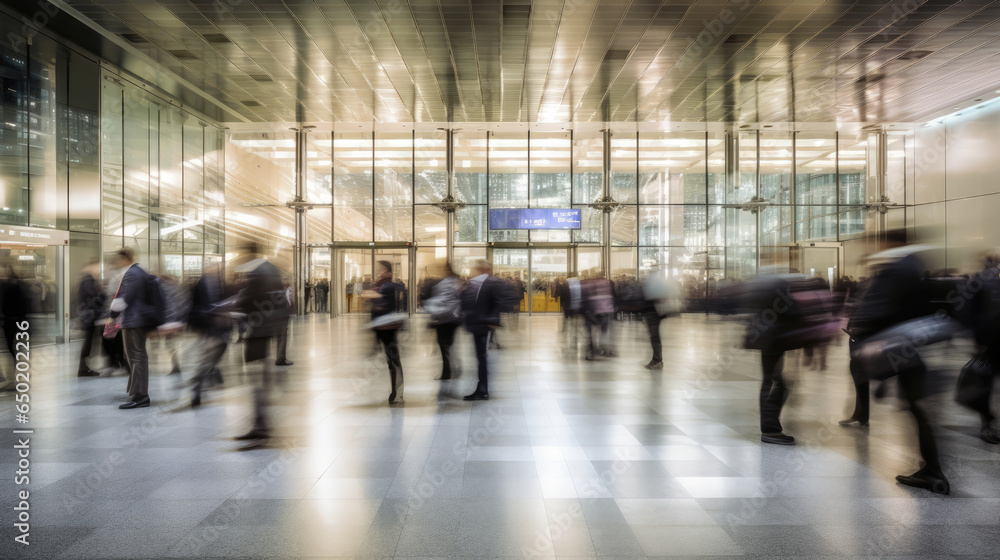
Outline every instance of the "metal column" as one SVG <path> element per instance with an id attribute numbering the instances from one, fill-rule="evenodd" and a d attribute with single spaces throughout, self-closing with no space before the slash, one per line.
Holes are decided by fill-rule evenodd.
<path id="1" fill-rule="evenodd" d="M 454 158 L 454 129 L 446 129 L 446 155 L 447 185 L 446 200 L 454 200 L 455 191 L 454 186 L 455 163 Z M 446 254 L 448 263 L 454 266 L 455 220 L 455 211 L 446 211 Z"/>
<path id="2" fill-rule="evenodd" d="M 607 201 L 612 201 L 610 179 L 611 165 L 611 130 L 608 128 L 603 130 L 603 163 L 602 186 L 602 200 Z M 611 209 L 605 209 L 602 213 L 602 265 L 605 276 L 610 278 L 611 272 L 611 245 L 612 241 L 611 236 Z"/>
<path id="3" fill-rule="evenodd" d="M 304 288 L 307 272 L 306 243 L 308 242 L 306 212 L 304 207 L 295 207 L 295 236 L 293 252 L 293 278 L 296 301 L 300 314 L 304 314 L 305 307 L 304 294 Z M 306 193 L 307 153 L 307 129 L 295 129 L 295 147 L 296 151 L 294 176 L 295 202 L 304 202 Z"/>

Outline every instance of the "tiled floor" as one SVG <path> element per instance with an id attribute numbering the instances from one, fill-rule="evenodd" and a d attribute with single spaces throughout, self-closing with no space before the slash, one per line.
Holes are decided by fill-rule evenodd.
<path id="1" fill-rule="evenodd" d="M 235 344 L 225 358 L 226 388 L 209 393 L 206 406 L 196 410 L 183 407 L 187 396 L 166 373 L 165 354 L 154 341 L 153 408 L 119 411 L 125 388 L 124 377 L 75 378 L 77 344 L 35 349 L 33 354 L 30 548 L 13 544 L 13 394 L 0 394 L 4 452 L 0 463 L 4 535 L 0 555 L 5 558 L 442 558 L 853 557 L 983 558 L 1000 556 L 1000 450 L 975 438 L 975 418 L 952 403 L 948 393 L 931 397 L 953 495 L 945 497 L 898 486 L 892 476 L 916 469 L 915 438 L 907 417 L 890 402 L 876 403 L 869 431 L 839 428 L 852 394 L 843 343 L 830 349 L 828 371 L 806 369 L 798 355 L 788 355 L 785 369 L 795 385 L 782 420 L 800 444 L 794 447 L 762 446 L 757 425 L 758 355 L 738 348 L 739 330 L 732 322 L 690 314 L 664 323 L 665 370 L 651 373 L 640 366 L 650 357 L 642 323 L 616 323 L 619 357 L 590 362 L 566 354 L 557 316 L 520 317 L 518 329 L 501 333 L 502 350 L 495 353 L 490 402 L 466 403 L 459 398 L 475 386 L 471 343 L 464 334 L 457 349 L 465 375 L 457 381 L 434 382 L 439 367 L 432 332 L 416 324 L 402 336 L 407 404 L 391 408 L 384 403 L 389 391 L 384 361 L 371 355 L 372 335 L 361 330 L 362 318 L 298 318 L 293 322 L 289 356 L 296 364 L 283 372 L 273 411 L 279 435 L 272 448 L 239 453 L 230 438 L 248 427 L 250 392 Z M 958 342 L 945 352 L 960 363 L 965 348 Z"/>

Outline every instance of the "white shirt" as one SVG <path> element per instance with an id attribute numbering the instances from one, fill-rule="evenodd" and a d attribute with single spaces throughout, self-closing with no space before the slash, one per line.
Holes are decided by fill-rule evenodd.
<path id="1" fill-rule="evenodd" d="M 471 279 L 470 280 L 470 287 L 474 287 L 476 291 L 476 296 L 475 301 L 478 301 L 478 296 L 483 284 L 486 280 L 488 278 L 488 274 L 485 273 Z"/>

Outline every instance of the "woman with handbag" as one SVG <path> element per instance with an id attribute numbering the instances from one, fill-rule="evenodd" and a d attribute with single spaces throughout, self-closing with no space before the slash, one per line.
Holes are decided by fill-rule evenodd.
<path id="1" fill-rule="evenodd" d="M 388 399 L 389 404 L 400 404 L 404 402 L 403 395 L 403 373 L 400 358 L 397 334 L 403 323 L 399 320 L 396 306 L 397 292 L 402 289 L 402 285 L 392 281 L 392 265 L 389 261 L 379 260 L 375 266 L 376 280 L 369 290 L 363 292 L 361 296 L 371 301 L 372 327 L 375 332 L 377 340 L 383 347 L 386 355 L 391 381 L 391 392 Z"/>

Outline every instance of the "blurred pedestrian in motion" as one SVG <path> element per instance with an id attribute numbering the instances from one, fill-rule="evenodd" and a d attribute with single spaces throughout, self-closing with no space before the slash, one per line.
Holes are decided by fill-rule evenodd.
<path id="1" fill-rule="evenodd" d="M 131 248 L 123 247 L 116 252 L 118 267 L 125 270 L 110 306 L 112 316 L 120 323 L 129 371 L 127 390 L 131 401 L 122 404 L 118 408 L 127 409 L 147 407 L 151 404 L 148 393 L 149 375 L 146 341 L 150 330 L 155 329 L 162 323 L 162 303 L 157 280 L 141 268 L 135 261 L 135 253 Z"/>
<path id="2" fill-rule="evenodd" d="M 109 334 L 108 329 L 103 329 L 101 341 L 108 362 L 107 367 L 112 375 L 124 375 L 128 373 L 129 369 L 125 355 L 123 332 L 119 329 L 115 329 Z M 101 314 L 99 322 L 106 323 L 111 319 L 112 313 L 110 309 L 110 304 L 115 296 L 125 270 L 119 267 L 120 262 L 116 254 L 106 262 L 106 281 L 103 285 L 105 304 Z"/>
<path id="3" fill-rule="evenodd" d="M 99 262 L 95 257 L 82 269 L 77 288 L 77 297 L 78 319 L 84 335 L 77 375 L 79 377 L 91 377 L 101 375 L 90 367 L 87 361 L 91 354 L 95 335 L 99 329 L 96 324 L 100 317 L 106 303 L 106 296 L 98 280 L 100 275 Z"/>
<path id="4" fill-rule="evenodd" d="M 677 282 L 666 277 L 665 271 L 659 271 L 650 275 L 643 284 L 643 296 L 646 302 L 646 307 L 643 318 L 648 330 L 653 355 L 650 361 L 644 367 L 651 370 L 659 370 L 663 369 L 662 355 L 661 324 L 664 319 L 670 315 L 680 313 L 683 307 L 683 301 L 681 289 Z"/>
<path id="5" fill-rule="evenodd" d="M 812 367 L 821 371 L 826 371 L 829 342 L 839 331 L 835 311 L 836 307 L 833 294 L 826 280 L 816 277 L 805 281 L 802 289 L 793 295 L 802 312 L 804 319 L 803 329 L 809 329 L 814 325 L 824 330 L 815 332 L 815 339 L 803 347 L 803 366 Z"/>
<path id="6" fill-rule="evenodd" d="M 275 366 L 291 366 L 295 364 L 287 359 L 287 350 L 288 332 L 291 315 L 295 314 L 297 308 L 293 292 L 288 281 L 282 281 L 282 293 L 285 298 L 286 307 L 288 311 L 285 315 L 283 322 L 278 327 L 278 334 L 275 341 L 276 347 L 276 355 Z"/>
<path id="7" fill-rule="evenodd" d="M 1000 444 L 1000 432 L 993 425 L 996 417 L 990 407 L 997 370 L 1000 363 L 1000 253 L 991 252 L 984 256 L 982 269 L 966 286 L 965 293 L 971 293 L 971 299 L 967 304 L 961 300 L 956 304 L 965 307 L 972 327 L 976 345 L 976 354 L 963 369 L 959 378 L 957 393 L 958 402 L 977 413 L 981 420 L 980 439 L 991 444 Z"/>
<path id="8" fill-rule="evenodd" d="M 18 324 L 26 321 L 29 310 L 29 290 L 25 283 L 19 279 L 12 266 L 8 264 L 0 264 L 0 313 L 2 313 L 4 335 L 8 350 L 15 359 L 18 352 L 16 345 L 18 341 L 17 334 L 20 330 Z M 6 381 L 0 384 L 6 383 L 3 389 L 10 390 L 16 388 L 16 375 L 5 375 Z M 31 332 L 27 328 L 26 332 Z"/>
<path id="9" fill-rule="evenodd" d="M 326 278 L 322 278 L 316 287 L 317 309 L 318 312 L 328 312 L 329 283 Z"/>
<path id="10" fill-rule="evenodd" d="M 580 322 L 583 314 L 583 293 L 580 279 L 572 272 L 570 277 L 559 286 L 559 296 L 564 318 L 562 329 L 565 337 L 566 351 L 566 356 L 577 358 L 578 354 Z"/>
<path id="11" fill-rule="evenodd" d="M 449 263 L 445 261 L 438 266 L 440 277 L 430 288 L 430 294 L 423 302 L 424 307 L 430 315 L 430 324 L 436 331 L 438 345 L 442 358 L 442 372 L 438 379 L 445 380 L 451 379 L 455 373 L 451 359 L 451 349 L 454 343 L 456 331 L 462 320 L 462 303 L 460 292 L 462 285 L 461 279 L 453 271 Z"/>
<path id="12" fill-rule="evenodd" d="M 223 381 L 218 365 L 226 349 L 232 327 L 232 322 L 228 314 L 228 306 L 224 303 L 226 290 L 225 285 L 220 273 L 218 264 L 209 264 L 195 285 L 192 291 L 191 307 L 187 323 L 190 329 L 198 335 L 197 348 L 199 353 L 194 375 L 191 405 L 196 408 L 201 405 L 202 392 L 207 382 L 211 382 L 216 385 L 221 385 Z"/>
<path id="13" fill-rule="evenodd" d="M 501 314 L 513 310 L 519 301 L 520 294 L 502 280 L 490 275 L 491 266 L 488 260 L 478 260 L 473 263 L 469 284 L 462 293 L 462 307 L 465 317 L 466 328 L 472 334 L 478 363 L 478 383 L 475 391 L 463 398 L 467 400 L 489 400 L 488 373 L 488 340 L 490 332 L 499 327 Z"/>
<path id="14" fill-rule="evenodd" d="M 856 408 L 851 417 L 840 423 L 846 426 L 865 426 L 869 421 L 869 379 L 884 380 L 897 375 L 904 399 L 917 426 L 919 448 L 924 464 L 919 470 L 911 475 L 898 475 L 895 480 L 905 485 L 930 490 L 935 493 L 948 494 L 951 488 L 941 466 L 936 443 L 925 406 L 920 400 L 926 395 L 927 369 L 915 347 L 937 341 L 932 330 L 945 320 L 933 315 L 926 289 L 922 282 L 926 266 L 919 255 L 925 248 L 921 246 L 901 246 L 872 256 L 879 263 L 870 285 L 853 312 L 846 329 L 851 337 L 851 373 L 856 389 Z M 889 232 L 888 238 L 896 244 L 905 240 L 905 232 Z"/>
<path id="15" fill-rule="evenodd" d="M 165 324 L 159 327 L 160 335 L 163 339 L 168 351 L 171 363 L 171 369 L 167 375 L 180 375 L 181 369 L 178 353 L 181 342 L 181 336 L 184 322 L 188 314 L 190 307 L 189 295 L 185 287 L 180 284 L 176 276 L 169 274 L 161 274 L 160 280 L 165 300 L 165 309 L 166 313 Z"/>
<path id="16" fill-rule="evenodd" d="M 313 286 L 311 281 L 307 280 L 304 284 L 304 307 L 303 314 L 306 314 L 312 311 L 313 305 L 312 298 Z"/>
<path id="17" fill-rule="evenodd" d="M 588 349 L 585 359 L 592 360 L 599 356 L 615 356 L 611 335 L 611 323 L 615 309 L 613 296 L 610 285 L 604 275 L 598 275 L 581 282 L 584 314 L 587 325 L 588 337 Z"/>
<path id="18" fill-rule="evenodd" d="M 244 358 L 247 366 L 260 361 L 260 374 L 255 377 L 253 424 L 251 430 L 235 439 L 250 442 L 241 449 L 247 450 L 262 446 L 272 433 L 267 416 L 272 380 L 271 368 L 268 359 L 272 340 L 281 334 L 287 321 L 289 312 L 280 272 L 276 266 L 264 258 L 260 247 L 255 245 L 249 248 L 246 258 L 253 259 L 237 267 L 237 272 L 245 275 L 245 282 L 236 298 L 235 309 L 245 314 L 248 327 L 245 337 Z"/>
<path id="19" fill-rule="evenodd" d="M 392 264 L 388 261 L 381 260 L 376 262 L 375 268 L 376 278 L 370 289 L 363 292 L 362 296 L 371 301 L 372 328 L 375 332 L 377 340 L 382 346 L 385 353 L 390 375 L 391 392 L 387 401 L 391 404 L 400 404 L 404 402 L 403 389 L 403 377 L 398 340 L 398 331 L 403 325 L 402 318 L 397 310 L 398 293 L 404 286 L 393 281 Z"/>

